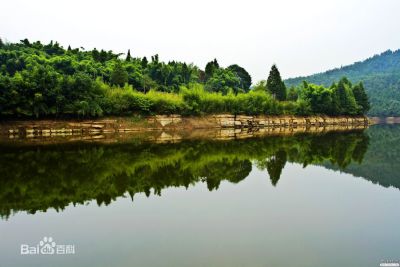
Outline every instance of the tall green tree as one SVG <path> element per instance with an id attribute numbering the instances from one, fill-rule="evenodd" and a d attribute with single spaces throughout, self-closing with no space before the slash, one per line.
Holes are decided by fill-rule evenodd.
<path id="1" fill-rule="evenodd" d="M 207 80 L 211 77 L 212 77 L 214 72 L 218 69 L 220 68 L 220 67 L 216 59 L 214 59 L 214 60 L 207 63 L 205 69 L 205 79 Z"/>
<path id="2" fill-rule="evenodd" d="M 326 114 L 333 115 L 334 111 L 333 110 L 332 91 L 331 89 L 316 85 L 304 82 L 303 87 L 301 91 L 301 99 L 306 101 L 309 105 L 311 109 L 313 114 Z"/>
<path id="3" fill-rule="evenodd" d="M 250 88 L 252 81 L 250 74 L 243 68 L 239 66 L 236 64 L 232 65 L 230 65 L 227 69 L 231 70 L 232 71 L 239 77 L 240 81 L 240 87 L 246 92 L 247 92 L 251 89 Z"/>
<path id="4" fill-rule="evenodd" d="M 237 94 L 240 90 L 240 80 L 231 70 L 227 69 L 222 69 L 222 68 L 214 71 L 212 77 L 210 77 L 207 81 L 205 85 L 206 90 L 212 92 L 221 92 L 222 94 L 226 94 L 231 90 L 233 90 L 233 93 Z"/>
<path id="5" fill-rule="evenodd" d="M 274 64 L 271 68 L 268 79 L 267 80 L 267 90 L 278 100 L 282 101 L 286 100 L 286 87 L 282 79 L 278 69 L 276 65 Z"/>
<path id="6" fill-rule="evenodd" d="M 124 68 L 121 62 L 119 60 L 115 62 L 114 68 L 111 74 L 111 83 L 115 85 L 122 86 L 120 87 L 124 86 L 124 84 L 128 82 L 128 74 L 126 70 Z"/>
<path id="7" fill-rule="evenodd" d="M 336 90 L 334 91 L 336 95 L 338 101 L 339 107 L 339 114 L 344 115 L 355 115 L 357 112 L 357 104 L 354 97 L 353 93 L 351 89 L 352 85 L 350 81 L 346 78 L 342 78 L 338 83 Z"/>
<path id="8" fill-rule="evenodd" d="M 152 62 L 157 63 L 159 62 L 159 55 L 157 54 L 151 57 Z"/>
<path id="9" fill-rule="evenodd" d="M 95 48 L 91 51 L 92 56 L 95 62 L 96 61 L 100 61 L 100 55 L 99 51 Z"/>
<path id="10" fill-rule="evenodd" d="M 147 67 L 148 63 L 148 61 L 146 57 L 143 57 L 141 61 L 141 65 L 143 69 Z"/>
<path id="11" fill-rule="evenodd" d="M 353 87 L 353 94 L 355 98 L 356 102 L 359 107 L 359 112 L 360 114 L 364 114 L 369 111 L 370 107 L 370 105 L 368 97 L 365 91 L 364 86 L 362 82 L 360 82 Z"/>
<path id="12" fill-rule="evenodd" d="M 31 44 L 30 43 L 28 39 L 26 38 L 20 41 L 20 42 L 26 46 L 26 47 L 30 47 Z"/>
<path id="13" fill-rule="evenodd" d="M 126 57 L 126 61 L 129 61 L 127 62 L 131 61 L 132 57 L 131 59 L 130 49 L 128 49 L 127 56 Z"/>

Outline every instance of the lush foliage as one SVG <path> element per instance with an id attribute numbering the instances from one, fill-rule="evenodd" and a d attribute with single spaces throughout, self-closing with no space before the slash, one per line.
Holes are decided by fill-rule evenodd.
<path id="1" fill-rule="evenodd" d="M 345 76 L 354 83 L 362 81 L 369 98 L 370 96 L 371 108 L 367 114 L 377 116 L 400 116 L 400 50 L 394 51 L 389 50 L 381 54 L 374 56 L 361 62 L 357 62 L 351 65 L 327 71 L 327 72 L 315 74 L 307 77 L 300 77 L 286 80 L 285 83 L 290 86 L 300 84 L 305 80 L 314 83 L 329 86 L 334 82 Z"/>
<path id="2" fill-rule="evenodd" d="M 252 83 L 252 80 L 250 74 L 243 68 L 235 64 L 230 66 L 227 69 L 232 71 L 240 80 L 239 88 L 243 89 L 246 92 L 248 92 Z"/>
<path id="3" fill-rule="evenodd" d="M 346 78 L 342 78 L 338 83 L 339 84 L 334 83 L 329 88 L 304 82 L 301 87 L 297 89 L 300 101 L 304 101 L 308 107 L 308 112 L 320 114 L 323 113 L 331 115 L 351 115 L 362 114 L 368 111 L 369 107 L 369 102 L 362 83 L 360 83 L 354 86 Z M 291 89 L 295 92 L 296 89 Z M 292 93 L 296 95 L 296 93 Z"/>
<path id="4" fill-rule="evenodd" d="M 92 117 L 108 115 L 128 115 L 133 113 L 156 114 L 165 114 L 178 113 L 187 115 L 213 113 L 252 114 L 305 114 L 316 113 L 337 115 L 338 114 L 361 114 L 369 109 L 354 101 L 356 96 L 367 103 L 368 100 L 361 85 L 353 92 L 349 83 L 344 84 L 344 89 L 338 86 L 344 96 L 342 101 L 349 100 L 337 109 L 327 109 L 318 101 L 328 101 L 325 95 L 312 98 L 310 94 L 303 93 L 302 97 L 298 97 L 298 88 L 292 88 L 289 92 L 289 101 L 285 102 L 287 93 L 277 67 L 274 65 L 266 82 L 261 82 L 251 90 L 251 77 L 245 69 L 237 65 L 232 65 L 226 68 L 220 67 L 216 59 L 206 64 L 204 72 L 194 65 L 174 61 L 166 63 L 160 61 L 158 55 L 152 56 L 150 61 L 145 58 L 133 58 L 130 49 L 125 58 L 121 60 L 121 54 L 115 54 L 111 51 L 64 48 L 57 43 L 50 42 L 47 46 L 37 42 L 32 43 L 25 39 L 17 44 L 1 43 L 0 50 L 0 117 Z M 317 90 L 311 94 L 325 93 Z M 320 107 L 315 109 L 315 100 Z"/>

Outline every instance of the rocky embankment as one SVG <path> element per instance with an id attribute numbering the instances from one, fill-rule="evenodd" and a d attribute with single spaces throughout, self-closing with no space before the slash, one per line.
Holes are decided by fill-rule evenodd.
<path id="1" fill-rule="evenodd" d="M 333 117 L 313 116 L 307 117 L 285 116 L 250 116 L 223 114 L 221 115 L 213 115 L 193 117 L 185 117 L 178 115 L 159 115 L 143 117 L 138 116 L 126 117 L 119 117 L 91 120 L 42 120 L 20 121 L 4 121 L 0 122 L 0 135 L 10 138 L 65 137 L 96 136 L 106 134 L 116 134 L 128 132 L 147 132 L 151 131 L 166 132 L 188 132 L 200 129 L 216 130 L 228 136 L 252 133 L 272 133 L 320 132 L 330 130 L 346 130 L 367 128 L 369 121 L 367 117 Z"/>

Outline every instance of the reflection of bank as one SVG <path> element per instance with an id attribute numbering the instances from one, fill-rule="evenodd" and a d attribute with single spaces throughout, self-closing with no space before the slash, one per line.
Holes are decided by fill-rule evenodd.
<path id="1" fill-rule="evenodd" d="M 39 145 L 58 144 L 80 142 L 112 143 L 117 142 L 128 142 L 133 139 L 143 141 L 148 141 L 156 143 L 162 143 L 179 142 L 185 140 L 210 140 L 230 140 L 239 139 L 258 138 L 272 136 L 290 136 L 303 133 L 312 134 L 323 134 L 329 132 L 345 132 L 359 130 L 361 131 L 366 129 L 367 125 L 334 125 L 324 126 L 311 124 L 309 125 L 303 125 L 292 127 L 282 127 L 278 126 L 258 128 L 233 128 L 229 127 L 225 128 L 197 129 L 166 130 L 136 131 L 127 131 L 116 133 L 82 132 L 75 134 L 72 132 L 56 132 L 53 134 L 36 136 L 32 134 L 28 135 L 19 135 L 19 131 L 10 135 L 0 135 L 0 144 L 7 145 L 13 144 L 28 145 Z"/>
<path id="2" fill-rule="evenodd" d="M 3 172 L 0 178 L 0 214 L 7 218 L 12 212 L 25 211 L 33 213 L 51 208 L 61 210 L 71 203 L 80 204 L 95 199 L 99 205 L 103 204 L 107 205 L 119 197 L 127 193 L 133 198 L 136 193 L 155 194 L 160 195 L 164 188 L 181 186 L 188 187 L 199 182 L 205 182 L 209 190 L 218 189 L 221 182 L 225 180 L 234 183 L 238 183 L 247 177 L 254 166 L 267 171 L 273 185 L 277 185 L 286 161 L 300 163 L 304 165 L 330 162 L 342 170 L 352 162 L 361 162 L 368 146 L 368 136 L 361 130 L 341 132 L 323 132 L 316 134 L 301 133 L 289 135 L 272 134 L 267 136 L 246 139 L 222 140 L 205 139 L 198 136 L 183 137 L 177 142 L 151 142 L 147 135 L 142 139 L 138 137 L 107 144 L 81 142 L 49 145 L 14 144 L 1 147 L 0 168 Z"/>
<path id="3" fill-rule="evenodd" d="M 362 129 L 367 127 L 370 123 L 367 117 L 361 116 L 356 117 L 344 116 L 333 117 L 323 116 L 304 116 L 282 115 L 278 116 L 268 115 L 259 115 L 255 116 L 243 115 L 221 114 L 213 114 L 215 115 L 193 116 L 169 115 L 140 116 L 108 118 L 93 120 L 48 120 L 26 121 L 8 121 L 0 122 L 0 139 L 38 139 L 61 138 L 73 139 L 80 138 L 85 139 L 91 136 L 107 136 L 119 135 L 132 132 L 143 134 L 150 131 L 178 133 L 181 132 L 187 133 L 193 130 L 217 130 L 219 129 L 236 132 L 248 132 L 268 134 L 271 132 L 282 132 L 283 134 L 301 132 L 323 132 L 329 130 L 337 130 Z"/>
<path id="4" fill-rule="evenodd" d="M 342 171 L 367 180 L 384 187 L 392 187 L 400 189 L 400 166 L 399 162 L 400 156 L 400 124 L 380 124 L 369 127 L 365 134 L 369 137 L 368 150 L 363 153 L 362 164 L 350 164 L 340 170 Z M 329 162 L 326 162 L 322 165 L 327 168 L 335 170 L 340 169 L 338 166 Z M 355 161 L 359 162 L 360 160 Z"/>
<path id="5" fill-rule="evenodd" d="M 370 119 L 372 123 L 377 124 L 400 124 L 400 117 L 371 117 Z"/>

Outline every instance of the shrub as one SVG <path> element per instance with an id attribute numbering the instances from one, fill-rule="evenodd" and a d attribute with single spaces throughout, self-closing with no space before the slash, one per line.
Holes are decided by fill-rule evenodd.
<path id="1" fill-rule="evenodd" d="M 146 94 L 136 92 L 135 94 L 145 98 L 150 104 L 150 112 L 157 114 L 166 114 L 181 113 L 184 107 L 184 104 L 182 96 L 177 94 L 171 93 L 167 93 L 151 90 Z"/>
<path id="2" fill-rule="evenodd" d="M 188 87 L 182 87 L 180 93 L 183 97 L 183 101 L 185 102 L 187 110 L 190 114 L 200 114 L 221 113 L 244 114 L 250 115 L 263 114 L 280 114 L 281 110 L 279 107 L 278 102 L 272 98 L 270 94 L 264 91 L 251 91 L 248 93 L 240 93 L 236 95 L 231 92 L 225 95 L 221 93 L 209 92 L 205 91 L 202 85 L 198 84 L 195 84 Z"/>

